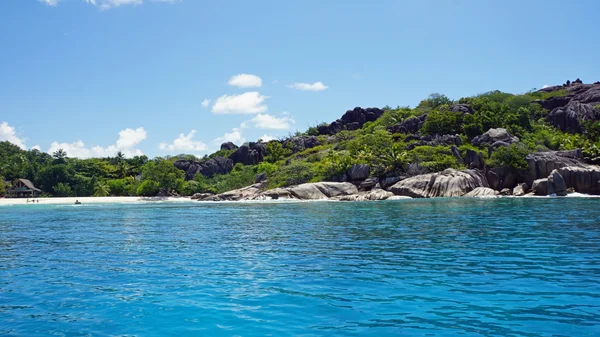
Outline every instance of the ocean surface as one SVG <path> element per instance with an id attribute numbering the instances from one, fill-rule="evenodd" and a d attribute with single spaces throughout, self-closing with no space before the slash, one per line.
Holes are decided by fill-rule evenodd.
<path id="1" fill-rule="evenodd" d="M 461 336 L 600 336 L 600 199 L 564 198 L 505 198 L 489 200 L 457 198 L 355 203 L 330 202 L 266 203 L 207 203 L 56 206 L 30 205 L 0 207 L 0 336 Z"/>

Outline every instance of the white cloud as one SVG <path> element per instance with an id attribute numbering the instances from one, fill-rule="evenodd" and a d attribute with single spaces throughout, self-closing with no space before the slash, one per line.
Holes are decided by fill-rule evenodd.
<path id="1" fill-rule="evenodd" d="M 207 98 L 205 99 L 201 102 L 201 106 L 205 108 L 206 108 L 210 105 L 211 101 L 211 100 Z"/>
<path id="2" fill-rule="evenodd" d="M 258 139 L 262 140 L 264 142 L 268 142 L 272 140 L 275 140 L 276 138 L 276 137 L 265 134 Z"/>
<path id="3" fill-rule="evenodd" d="M 286 114 L 282 117 L 278 117 L 267 114 L 258 114 L 246 123 L 252 123 L 254 127 L 264 129 L 290 129 L 290 124 L 294 124 L 295 120 L 291 117 Z M 243 126 L 247 125 L 244 122 Z"/>
<path id="4" fill-rule="evenodd" d="M 265 112 L 268 109 L 264 102 L 268 97 L 260 94 L 259 92 L 248 92 L 238 95 L 223 95 L 216 100 L 211 111 L 215 114 L 252 114 Z"/>
<path id="5" fill-rule="evenodd" d="M 103 10 L 119 7 L 123 5 L 139 5 L 143 4 L 144 0 L 83 0 L 87 3 L 98 7 Z M 178 2 L 180 0 L 150 0 L 150 2 L 172 3 L 171 4 Z M 40 0 L 45 2 L 52 1 L 59 1 L 57 0 Z"/>
<path id="6" fill-rule="evenodd" d="M 243 138 L 242 133 L 240 128 L 233 128 L 231 132 L 229 133 L 225 133 L 223 136 L 215 138 L 213 141 L 215 144 L 221 144 L 225 142 L 231 142 L 236 144 L 240 144 L 244 143 L 245 139 Z"/>
<path id="7" fill-rule="evenodd" d="M 31 147 L 31 150 L 36 150 L 41 151 L 41 147 L 39 145 L 35 145 Z"/>
<path id="8" fill-rule="evenodd" d="M 164 143 L 160 143 L 159 148 L 162 150 L 176 151 L 183 152 L 189 152 L 196 153 L 208 150 L 208 146 L 202 142 L 193 140 L 193 138 L 197 131 L 192 129 L 186 136 L 182 132 L 178 138 L 174 139 L 171 144 Z"/>
<path id="9" fill-rule="evenodd" d="M 0 141 L 8 141 L 13 144 L 23 149 L 26 149 L 25 143 L 24 139 L 18 137 L 15 128 L 9 125 L 8 122 L 3 122 L 1 123 L 0 124 Z"/>
<path id="10" fill-rule="evenodd" d="M 312 84 L 308 83 L 296 83 L 289 85 L 288 86 L 288 87 L 299 90 L 304 91 L 312 91 L 316 92 L 321 91 L 328 89 L 328 86 L 326 86 L 321 82 L 316 82 Z"/>
<path id="11" fill-rule="evenodd" d="M 59 1 L 60 0 L 38 0 L 43 3 L 44 3 L 49 6 L 56 7 Z"/>
<path id="12" fill-rule="evenodd" d="M 59 149 L 63 149 L 69 157 L 85 158 L 115 156 L 118 152 L 122 152 L 125 156 L 130 157 L 143 154 L 141 150 L 135 148 L 138 144 L 147 138 L 147 134 L 143 126 L 136 129 L 127 128 L 119 132 L 119 138 L 114 145 L 111 145 L 105 148 L 100 146 L 94 146 L 90 148 L 86 147 L 85 143 L 81 140 L 71 143 L 65 143 L 53 142 L 47 152 L 51 154 Z"/>
<path id="13" fill-rule="evenodd" d="M 228 83 L 229 85 L 238 87 L 243 88 L 254 88 L 262 86 L 262 80 L 259 76 L 255 75 L 242 73 L 231 77 Z"/>
<path id="14" fill-rule="evenodd" d="M 546 88 L 550 87 L 550 85 L 544 84 L 542 88 Z"/>

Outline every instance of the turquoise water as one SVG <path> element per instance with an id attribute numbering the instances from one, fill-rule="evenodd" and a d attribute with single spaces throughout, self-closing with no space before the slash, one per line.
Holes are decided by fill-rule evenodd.
<path id="1" fill-rule="evenodd" d="M 410 200 L 363 203 L 324 202 L 257 204 L 216 203 L 56 206 L 36 205 L 0 207 L 0 335 L 19 336 L 491 336 L 600 336 L 600 199 L 480 199 Z"/>

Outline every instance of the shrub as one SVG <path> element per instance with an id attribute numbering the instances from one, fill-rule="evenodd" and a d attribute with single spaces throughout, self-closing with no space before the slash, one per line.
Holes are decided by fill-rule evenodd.
<path id="1" fill-rule="evenodd" d="M 68 197 L 75 196 L 75 194 L 68 183 L 56 183 L 58 184 L 53 187 L 54 194 L 55 196 L 62 197 Z"/>
<path id="2" fill-rule="evenodd" d="M 407 157 L 410 163 L 415 163 L 431 172 L 435 172 L 442 171 L 448 168 L 463 169 L 464 165 L 460 164 L 457 159 L 452 153 L 449 146 L 419 146 L 408 152 Z"/>
<path id="3" fill-rule="evenodd" d="M 462 129 L 463 119 L 463 113 L 459 112 L 453 112 L 448 110 L 442 109 L 444 110 L 430 112 L 427 117 L 420 132 L 430 135 L 437 134 L 443 135 L 446 134 L 456 134 L 461 133 Z"/>
<path id="4" fill-rule="evenodd" d="M 158 182 L 151 180 L 144 180 L 139 186 L 136 191 L 137 195 L 144 196 L 156 196 L 160 190 L 160 186 Z"/>
<path id="5" fill-rule="evenodd" d="M 526 159 L 526 157 L 530 152 L 526 145 L 520 144 L 511 144 L 509 147 L 503 146 L 496 149 L 492 154 L 490 158 L 489 163 L 492 167 L 507 167 L 514 168 L 520 170 L 526 170 L 528 166 Z"/>
<path id="6" fill-rule="evenodd" d="M 274 187 L 278 187 L 294 185 L 310 182 L 316 177 L 322 177 L 322 174 L 318 165 L 300 161 L 296 161 L 288 165 L 282 167 L 276 172 L 270 180 L 269 186 Z"/>
<path id="7" fill-rule="evenodd" d="M 274 141 L 270 141 L 272 142 L 267 143 L 266 150 L 266 154 L 265 161 L 272 163 L 274 163 L 290 155 L 291 155 L 292 151 L 288 148 L 284 148 L 280 142 Z"/>

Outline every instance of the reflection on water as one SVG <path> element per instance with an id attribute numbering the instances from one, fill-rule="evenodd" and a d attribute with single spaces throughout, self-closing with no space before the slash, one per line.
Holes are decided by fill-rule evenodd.
<path id="1" fill-rule="evenodd" d="M 312 203 L 109 205 L 82 207 L 5 207 L 0 212 L 0 334 L 20 336 L 66 335 L 211 336 L 317 335 L 502 336 L 600 336 L 600 199 L 506 199 L 490 200 L 452 199 L 357 203 L 316 202 Z"/>

